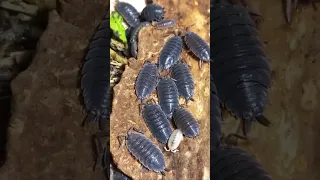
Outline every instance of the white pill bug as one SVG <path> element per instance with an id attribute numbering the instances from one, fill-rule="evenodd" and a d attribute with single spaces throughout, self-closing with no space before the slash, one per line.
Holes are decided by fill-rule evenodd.
<path id="1" fill-rule="evenodd" d="M 177 129 L 173 131 L 168 141 L 167 146 L 168 147 L 164 147 L 165 152 L 166 151 L 170 151 L 174 153 L 180 150 L 177 149 L 180 143 L 183 139 L 183 134 L 181 130 L 179 129 Z"/>

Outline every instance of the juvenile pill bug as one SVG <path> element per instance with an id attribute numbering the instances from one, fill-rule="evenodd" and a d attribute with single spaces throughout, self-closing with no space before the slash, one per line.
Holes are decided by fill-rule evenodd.
<path id="1" fill-rule="evenodd" d="M 150 4 L 149 4 L 142 10 L 141 14 L 141 18 L 146 21 L 152 22 L 153 21 L 160 21 L 164 18 L 165 10 L 164 8 L 159 5 L 152 3 Z"/>
<path id="2" fill-rule="evenodd" d="M 110 40 L 109 15 L 103 20 L 94 36 L 85 59 L 86 60 L 82 69 L 81 87 L 84 100 L 85 108 L 88 113 L 86 122 L 99 122 L 99 126 L 101 130 L 104 130 L 108 119 L 110 114 L 110 92 L 109 88 L 110 84 L 109 75 L 110 67 L 110 63 L 108 63 L 110 56 L 109 48 L 110 46 Z"/>
<path id="3" fill-rule="evenodd" d="M 141 22 L 139 25 L 134 28 L 133 29 L 131 32 L 130 37 L 129 44 L 130 42 L 131 55 L 135 58 L 137 58 L 138 48 L 138 36 L 141 29 L 145 27 L 150 25 L 152 23 L 148 22 Z"/>
<path id="4" fill-rule="evenodd" d="M 184 35 L 184 40 L 188 48 L 192 51 L 195 56 L 199 58 L 199 66 L 201 69 L 203 61 L 206 62 L 210 62 L 210 48 L 207 42 L 203 39 L 197 34 L 193 32 L 186 32 L 185 37 Z"/>
<path id="5" fill-rule="evenodd" d="M 210 152 L 210 176 L 217 180 L 231 180 L 235 179 L 256 180 L 272 180 L 271 176 L 267 173 L 259 162 L 251 155 L 242 149 L 237 147 L 227 145 L 223 145 L 215 149 Z"/>
<path id="6" fill-rule="evenodd" d="M 175 26 L 176 24 L 176 20 L 172 19 L 165 19 L 159 22 L 153 21 L 152 24 L 156 29 L 162 29 L 171 28 Z"/>
<path id="7" fill-rule="evenodd" d="M 180 107 L 178 107 L 174 112 L 172 117 L 174 122 L 178 129 L 180 129 L 185 136 L 191 138 L 193 138 L 199 135 L 199 125 L 197 121 L 193 116 L 187 109 Z"/>
<path id="8" fill-rule="evenodd" d="M 183 139 L 183 134 L 180 129 L 177 129 L 173 131 L 169 139 L 167 144 L 168 148 L 166 147 L 164 147 L 165 152 L 166 151 L 170 151 L 174 153 L 180 150 L 177 149 L 180 143 Z"/>
<path id="9" fill-rule="evenodd" d="M 174 36 L 168 40 L 162 49 L 160 53 L 159 60 L 159 69 L 162 70 L 166 70 L 168 69 L 178 62 L 180 56 L 182 52 L 183 46 L 183 42 L 180 36 Z"/>
<path id="10" fill-rule="evenodd" d="M 166 144 L 172 132 L 171 126 L 168 119 L 167 119 L 166 115 L 158 104 L 152 103 L 152 100 L 140 106 L 142 110 L 142 115 L 146 123 L 154 137 L 161 143 Z"/>
<path id="11" fill-rule="evenodd" d="M 138 98 L 141 102 L 149 96 L 156 88 L 159 81 L 159 72 L 156 64 L 152 63 L 148 60 L 146 60 L 138 75 L 135 85 L 137 100 Z"/>
<path id="12" fill-rule="evenodd" d="M 168 119 L 171 119 L 172 115 L 175 110 L 175 109 L 179 107 L 179 95 L 177 87 L 174 81 L 170 78 L 165 77 L 161 77 L 157 87 L 158 96 L 159 102 L 159 106 L 160 104 L 161 108 L 166 115 Z"/>
<path id="13" fill-rule="evenodd" d="M 171 72 L 171 77 L 174 79 L 178 89 L 179 95 L 183 97 L 185 100 L 187 105 L 189 100 L 193 101 L 194 91 L 195 86 L 194 84 L 194 80 L 190 72 L 189 66 L 186 64 L 180 61 L 172 67 Z"/>
<path id="14" fill-rule="evenodd" d="M 117 2 L 116 6 L 115 7 L 118 12 L 119 12 L 130 27 L 135 27 L 139 25 L 140 23 L 139 14 L 137 10 L 131 4 L 124 2 Z"/>
<path id="15" fill-rule="evenodd" d="M 122 145 L 121 137 L 125 137 L 126 141 L 126 146 L 128 150 L 142 165 L 148 169 L 161 174 L 165 176 L 165 171 L 170 171 L 166 166 L 164 155 L 161 151 L 159 147 L 156 145 L 139 130 L 133 127 L 132 127 L 128 130 L 127 134 L 120 134 L 118 137 L 120 144 L 120 148 Z M 132 132 L 132 131 L 136 131 L 137 132 Z"/>

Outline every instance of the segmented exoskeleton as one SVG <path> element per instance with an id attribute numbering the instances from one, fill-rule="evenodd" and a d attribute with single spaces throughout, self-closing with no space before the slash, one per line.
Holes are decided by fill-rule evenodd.
<path id="1" fill-rule="evenodd" d="M 210 156 L 210 175 L 211 179 L 220 180 L 233 180 L 237 179 L 248 180 L 271 180 L 270 176 L 253 156 L 249 154 L 245 151 L 240 148 L 226 145 L 221 146 L 211 151 Z"/>
<path id="2" fill-rule="evenodd" d="M 168 170 L 165 166 L 165 159 L 163 154 L 159 147 L 156 145 L 140 131 L 134 128 L 130 128 L 128 131 L 127 135 L 121 135 L 118 137 L 125 137 L 126 139 L 126 146 L 128 150 L 142 165 L 148 169 L 164 175 L 164 172 Z M 132 130 L 138 131 L 136 132 L 132 132 Z"/>
<path id="3" fill-rule="evenodd" d="M 101 130 L 105 130 L 106 123 L 109 118 L 110 112 L 110 92 L 109 88 L 110 84 L 110 65 L 109 61 L 110 57 L 110 50 L 109 52 L 110 44 L 110 28 L 109 24 L 110 20 L 109 13 L 101 23 L 93 38 L 86 56 L 84 65 L 82 69 L 81 89 L 83 90 L 83 95 L 85 107 L 88 113 L 87 119 L 90 123 L 90 121 L 98 121 Z"/>
<path id="4" fill-rule="evenodd" d="M 263 112 L 268 101 L 268 89 L 270 86 L 270 72 L 269 61 L 264 52 L 263 46 L 258 37 L 259 33 L 254 22 L 251 18 L 246 8 L 229 3 L 226 1 L 215 3 L 211 8 L 211 12 L 210 16 L 211 22 L 211 37 L 210 44 L 214 47 L 211 53 L 211 57 L 213 61 L 211 64 L 211 71 L 214 83 L 217 87 L 219 99 L 224 106 L 238 117 L 244 120 L 244 134 L 247 135 L 249 133 L 252 121 L 258 120 L 262 124 L 267 126 L 271 123 L 263 116 Z"/>

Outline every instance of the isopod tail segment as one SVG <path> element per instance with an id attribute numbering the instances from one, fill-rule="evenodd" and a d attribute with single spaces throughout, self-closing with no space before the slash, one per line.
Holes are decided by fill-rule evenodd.
<path id="1" fill-rule="evenodd" d="M 243 119 L 241 122 L 241 124 L 243 131 L 244 136 L 240 135 L 236 133 L 232 133 L 230 134 L 226 137 L 226 141 L 230 141 L 231 138 L 234 137 L 238 139 L 249 141 L 251 141 L 249 134 L 251 131 L 252 121 L 253 123 L 252 119 Z M 268 127 L 272 124 L 271 123 L 267 118 L 262 115 L 258 116 L 254 119 L 257 121 L 261 124 L 267 127 Z"/>
<path id="2" fill-rule="evenodd" d="M 105 131 L 100 131 L 102 132 L 97 132 L 93 137 L 93 141 L 94 141 L 97 152 L 97 158 L 94 167 L 94 172 L 96 171 L 98 163 L 99 164 L 102 166 L 99 166 L 101 170 L 102 167 L 103 170 L 108 169 L 109 169 L 110 159 L 109 155 L 108 157 L 108 152 L 109 148 L 108 147 L 104 148 L 103 147 L 101 140 L 102 138 L 109 137 L 109 132 Z M 108 174 L 109 176 L 109 171 Z"/>

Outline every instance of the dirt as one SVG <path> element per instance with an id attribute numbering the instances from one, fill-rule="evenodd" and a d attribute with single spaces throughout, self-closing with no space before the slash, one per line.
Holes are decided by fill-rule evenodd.
<path id="1" fill-rule="evenodd" d="M 71 179 L 103 179 L 103 172 L 93 172 L 93 166 L 95 161 L 91 138 L 94 133 L 98 131 L 98 127 L 95 123 L 85 127 L 80 127 L 86 115 L 80 102 L 79 77 L 79 73 L 87 47 L 96 27 L 106 13 L 104 1 L 92 1 L 87 4 L 82 1 L 69 1 L 68 7 L 78 11 L 68 11 L 68 9 L 64 8 L 67 12 L 62 12 L 60 18 L 56 11 L 50 12 L 49 23 L 47 28 L 40 40 L 37 49 L 37 53 L 30 67 L 13 80 L 12 85 L 14 100 L 14 110 L 9 131 L 8 155 L 8 159 L 6 163 L 0 170 L 0 179 L 4 180 Z M 81 15 L 81 20 L 70 18 Z"/>
<path id="2" fill-rule="evenodd" d="M 92 1 L 68 0 L 69 5 L 63 4 L 61 15 L 63 19 L 59 19 L 57 14 L 51 13 L 49 26 L 38 44 L 38 51 L 33 64 L 16 78 L 12 84 L 15 101 L 14 115 L 11 124 L 7 163 L 0 171 L 0 179 L 6 180 L 69 179 L 103 179 L 101 172 L 93 173 L 92 168 L 95 160 L 92 155 L 91 136 L 98 128 L 94 125 L 83 129 L 80 125 L 85 115 L 79 100 L 78 74 L 86 46 L 104 12 L 104 1 Z M 262 38 L 267 41 L 266 50 L 271 57 L 273 73 L 272 72 L 273 85 L 270 91 L 270 104 L 267 108 L 265 115 L 274 123 L 269 129 L 255 123 L 252 130 L 253 143 L 240 145 L 252 153 L 253 153 L 275 180 L 298 180 L 305 179 L 316 180 L 320 179 L 320 173 L 318 168 L 320 164 L 319 145 L 320 140 L 319 101 L 320 78 L 318 74 L 320 45 L 318 40 L 320 36 L 320 26 L 319 11 L 315 12 L 310 5 L 300 7 L 294 18 L 291 26 L 287 25 L 283 15 L 281 1 L 275 0 L 264 1 L 260 0 L 252 2 L 254 6 L 259 8 L 265 17 L 260 26 Z M 234 130 L 236 120 L 230 117 L 225 117 L 224 128 L 226 133 Z M 188 4 L 179 2 L 165 1 L 174 5 L 167 13 L 174 13 L 173 9 Z M 177 12 L 175 17 L 184 17 Z M 201 12 L 208 13 L 204 7 Z M 188 25 L 189 21 L 181 25 Z M 188 1 L 189 4 L 197 1 Z"/>
<path id="3" fill-rule="evenodd" d="M 179 152 L 174 154 L 163 150 L 164 145 L 160 143 L 153 137 L 144 120 L 139 114 L 139 102 L 137 102 L 134 87 L 137 76 L 142 66 L 143 62 L 147 59 L 155 63 L 158 62 L 159 55 L 161 50 L 170 37 L 174 36 L 172 32 L 175 29 L 162 30 L 157 30 L 150 25 L 140 31 L 139 37 L 138 54 L 137 62 L 127 66 L 118 85 L 114 86 L 114 96 L 113 107 L 111 116 L 110 143 L 111 150 L 115 164 L 125 173 L 135 179 L 199 179 L 209 180 L 209 176 L 210 134 L 209 104 L 210 89 L 209 80 L 210 76 L 209 72 L 210 68 L 208 63 L 204 63 L 199 71 L 199 62 L 197 58 L 193 56 L 184 49 L 181 56 L 190 66 L 191 73 L 195 81 L 195 89 L 194 102 L 189 102 L 187 108 L 199 122 L 200 128 L 200 135 L 193 139 L 189 138 L 184 138 L 179 147 Z M 164 154 L 166 161 L 166 166 L 173 171 L 166 173 L 165 177 L 152 171 L 146 170 L 128 151 L 125 147 L 119 150 L 119 146 L 118 135 L 127 132 L 130 127 L 135 127 L 145 132 L 145 135 L 158 145 Z M 156 1 L 167 10 L 166 19 L 178 17 L 178 25 L 176 29 L 183 28 L 192 24 L 189 23 L 196 23 L 189 30 L 201 35 L 207 43 L 209 41 L 209 25 L 209 13 L 203 13 L 203 9 L 209 9 L 209 2 L 203 3 L 199 1 L 197 5 L 188 1 Z M 157 101 L 156 90 L 150 97 Z M 181 97 L 180 104 L 185 104 L 185 102 Z"/>
<path id="4" fill-rule="evenodd" d="M 272 126 L 268 128 L 264 127 L 257 123 L 253 125 L 252 139 L 251 143 L 241 143 L 241 146 L 253 153 L 275 180 L 294 180 L 309 179 L 316 180 L 320 179 L 320 173 L 318 169 L 320 162 L 319 147 L 320 137 L 319 105 L 320 99 L 320 77 L 319 73 L 320 61 L 320 46 L 319 42 L 320 34 L 320 23 L 319 12 L 314 11 L 311 5 L 300 5 L 295 15 L 291 26 L 287 25 L 281 8 L 281 1 L 273 0 L 268 1 L 252 1 L 253 6 L 259 8 L 265 18 L 260 25 L 262 39 L 268 42 L 266 46 L 266 52 L 270 56 L 272 63 L 272 86 L 270 90 L 270 103 L 265 112 L 265 116 L 272 122 Z M 236 130 L 235 121 L 232 117 L 228 116 L 224 118 L 224 131 L 227 133 Z"/>

